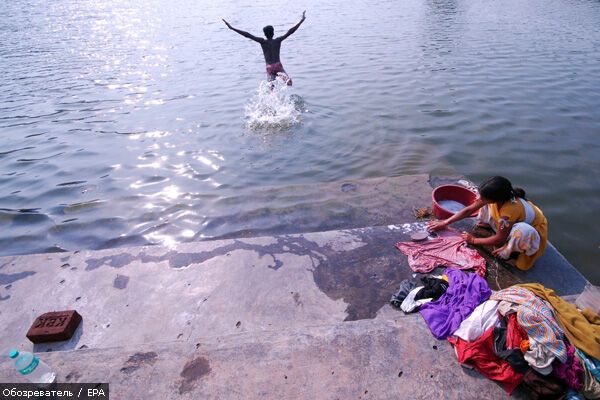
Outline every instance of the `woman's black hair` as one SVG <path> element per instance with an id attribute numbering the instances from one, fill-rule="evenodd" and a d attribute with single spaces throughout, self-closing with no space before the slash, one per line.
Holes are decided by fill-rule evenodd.
<path id="1" fill-rule="evenodd" d="M 515 197 L 526 199 L 524 190 L 520 188 L 513 188 L 511 183 L 507 178 L 500 176 L 494 176 L 486 180 L 479 185 L 478 189 L 481 197 L 496 203 L 503 203 L 509 201 Z"/>

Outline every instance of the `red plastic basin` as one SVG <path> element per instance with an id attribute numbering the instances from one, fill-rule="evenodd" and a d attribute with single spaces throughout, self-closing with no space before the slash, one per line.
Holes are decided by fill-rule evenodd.
<path id="1" fill-rule="evenodd" d="M 434 189 L 432 193 L 433 211 L 434 216 L 439 219 L 445 219 L 451 217 L 455 213 L 442 207 L 438 202 L 444 200 L 451 200 L 456 201 L 466 206 L 470 205 L 478 198 L 476 193 L 462 186 L 456 185 L 443 185 Z M 477 212 L 472 215 L 475 216 Z"/>

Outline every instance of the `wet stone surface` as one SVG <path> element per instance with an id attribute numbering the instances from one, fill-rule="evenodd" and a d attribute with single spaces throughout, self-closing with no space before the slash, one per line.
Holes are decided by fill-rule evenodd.
<path id="1" fill-rule="evenodd" d="M 182 394 L 192 391 L 197 384 L 198 380 L 211 372 L 211 368 L 209 362 L 206 358 L 202 357 L 198 357 L 185 364 L 185 365 L 180 375 L 183 378 L 179 387 L 179 393 Z"/>

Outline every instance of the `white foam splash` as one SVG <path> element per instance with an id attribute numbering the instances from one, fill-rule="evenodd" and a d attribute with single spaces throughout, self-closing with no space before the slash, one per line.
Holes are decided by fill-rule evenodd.
<path id="1" fill-rule="evenodd" d="M 246 126 L 253 130 L 270 129 L 279 130 L 288 128 L 299 123 L 301 119 L 301 114 L 304 110 L 303 98 L 291 93 L 291 87 L 286 85 L 282 78 L 278 78 L 271 82 L 263 81 L 260 84 L 256 94 L 245 107 Z"/>

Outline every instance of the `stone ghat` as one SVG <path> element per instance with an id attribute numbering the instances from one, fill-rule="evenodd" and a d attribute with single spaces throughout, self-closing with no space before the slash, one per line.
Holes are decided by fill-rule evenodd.
<path id="1" fill-rule="evenodd" d="M 349 219 L 345 229 L 182 243 L 173 247 L 156 246 L 5 257 L 0 259 L 0 319 L 3 329 L 1 349 L 15 348 L 45 352 L 40 356 L 56 369 L 59 381 L 109 381 L 114 398 L 364 398 L 420 398 L 436 395 L 446 398 L 506 398 L 500 386 L 458 365 L 450 346 L 433 338 L 419 315 L 404 315 L 387 304 L 403 279 L 415 277 L 404 256 L 394 248 L 395 242 L 409 240 L 410 233 L 424 226 L 412 216 L 412 208 L 430 205 L 431 182 L 426 175 L 326 184 L 324 191 L 337 189 L 345 209 L 363 208 L 365 220 Z M 598 308 L 598 292 L 551 245 L 532 271 L 522 272 L 489 259 L 487 281 L 494 290 L 520 282 L 539 282 L 571 300 Z M 46 312 L 76 309 L 84 319 L 70 341 L 33 344 L 24 337 L 35 317 Z M 0 382 L 20 381 L 5 355 L 1 357 Z M 303 216 L 329 215 L 328 207 L 304 208 Z M 367 208 L 369 194 L 377 199 L 377 209 Z M 341 190 L 346 184 L 353 184 L 353 190 Z M 360 227 L 354 225 L 376 221 L 373 225 Z M 293 229 L 306 227 L 297 221 Z M 362 215 L 357 210 L 347 215 Z"/>

